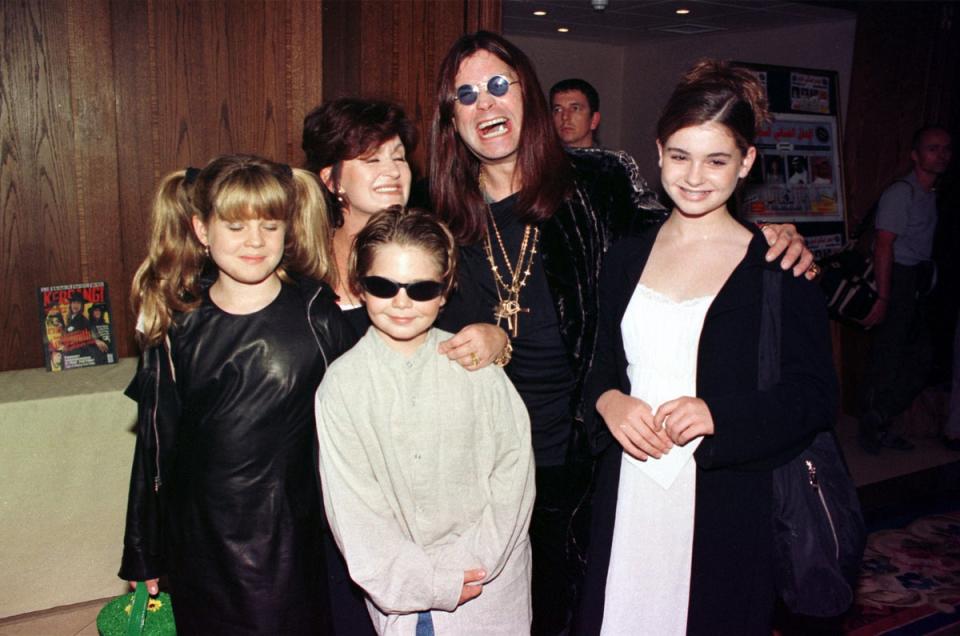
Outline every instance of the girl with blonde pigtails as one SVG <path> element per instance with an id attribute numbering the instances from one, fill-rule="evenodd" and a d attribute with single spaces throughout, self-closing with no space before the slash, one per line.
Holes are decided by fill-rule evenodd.
<path id="1" fill-rule="evenodd" d="M 251 155 L 219 156 L 203 168 L 174 172 L 162 181 L 154 202 L 150 252 L 133 278 L 133 308 L 140 313 L 141 364 L 130 391 L 138 402 L 137 440 L 130 490 L 121 577 L 132 582 L 145 581 L 153 594 L 160 576 L 168 579 L 178 634 L 251 633 L 327 633 L 330 619 L 322 545 L 323 513 L 314 457 L 317 453 L 312 397 L 330 362 L 354 343 L 328 286 L 319 282 L 327 272 L 326 219 L 320 187 L 312 174 Z"/>

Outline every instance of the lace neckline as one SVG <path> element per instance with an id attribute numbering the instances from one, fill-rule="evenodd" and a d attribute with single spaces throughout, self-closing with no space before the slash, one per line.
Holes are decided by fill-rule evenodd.
<path id="1" fill-rule="evenodd" d="M 651 288 L 642 283 L 638 283 L 637 288 L 650 298 L 668 304 L 682 307 L 696 305 L 706 302 L 712 301 L 716 296 L 716 294 L 706 295 L 680 300 L 675 299 L 661 292 Z"/>

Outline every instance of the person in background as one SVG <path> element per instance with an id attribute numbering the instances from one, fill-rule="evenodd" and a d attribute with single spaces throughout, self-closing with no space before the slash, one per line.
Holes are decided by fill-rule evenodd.
<path id="1" fill-rule="evenodd" d="M 925 385 L 932 358 L 930 338 L 922 299 L 917 297 L 928 293 L 934 277 L 932 258 L 934 236 L 937 220 L 937 195 L 935 187 L 940 176 L 946 172 L 952 156 L 951 135 L 943 128 L 927 125 L 914 134 L 910 155 L 913 163 L 911 172 L 888 187 L 881 196 L 876 212 L 874 249 L 874 269 L 878 298 L 862 324 L 873 329 L 870 355 L 865 376 L 858 436 L 861 447 L 870 454 L 878 454 L 882 447 L 906 451 L 914 449 L 914 444 L 889 430 L 892 419 L 907 409 Z"/>
<path id="2" fill-rule="evenodd" d="M 620 237 L 635 234 L 663 220 L 664 210 L 641 178 L 635 162 L 627 154 L 601 150 L 566 154 L 554 129 L 550 112 L 531 62 L 521 50 L 500 35 L 480 30 L 457 39 L 440 65 L 431 138 L 430 191 L 434 210 L 449 226 L 462 250 L 458 284 L 437 324 L 451 333 L 478 320 L 500 325 L 511 335 L 503 354 L 512 353 L 513 360 L 505 369 L 528 409 L 536 467 L 536 496 L 530 530 L 533 559 L 533 634 L 559 634 L 568 629 L 583 566 L 584 533 L 569 533 L 575 511 L 584 510 L 592 463 L 589 440 L 583 427 L 583 381 L 592 364 L 599 311 L 598 278 L 605 251 Z M 783 255 L 782 265 L 800 275 L 813 261 L 792 226 L 767 226 L 764 231 L 773 246 L 766 256 L 770 261 Z"/>
<path id="3" fill-rule="evenodd" d="M 600 124 L 599 95 L 595 88 L 585 80 L 574 78 L 569 78 L 556 83 L 550 90 L 550 102 L 556 131 L 565 146 L 569 148 L 590 148 L 598 145 L 597 130 Z"/>

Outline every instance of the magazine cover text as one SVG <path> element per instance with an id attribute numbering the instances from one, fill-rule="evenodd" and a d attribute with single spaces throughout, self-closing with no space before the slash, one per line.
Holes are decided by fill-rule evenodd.
<path id="1" fill-rule="evenodd" d="M 39 288 L 38 294 L 41 317 L 41 331 L 45 363 L 48 371 L 57 371 L 115 363 L 117 358 L 107 286 L 105 282 L 92 282 Z"/>

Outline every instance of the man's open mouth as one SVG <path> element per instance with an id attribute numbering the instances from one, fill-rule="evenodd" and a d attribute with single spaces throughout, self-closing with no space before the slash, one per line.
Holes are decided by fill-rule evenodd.
<path id="1" fill-rule="evenodd" d="M 484 122 L 478 125 L 478 130 L 482 139 L 487 139 L 497 137 L 508 133 L 507 118 L 503 117 L 500 117 Z"/>

